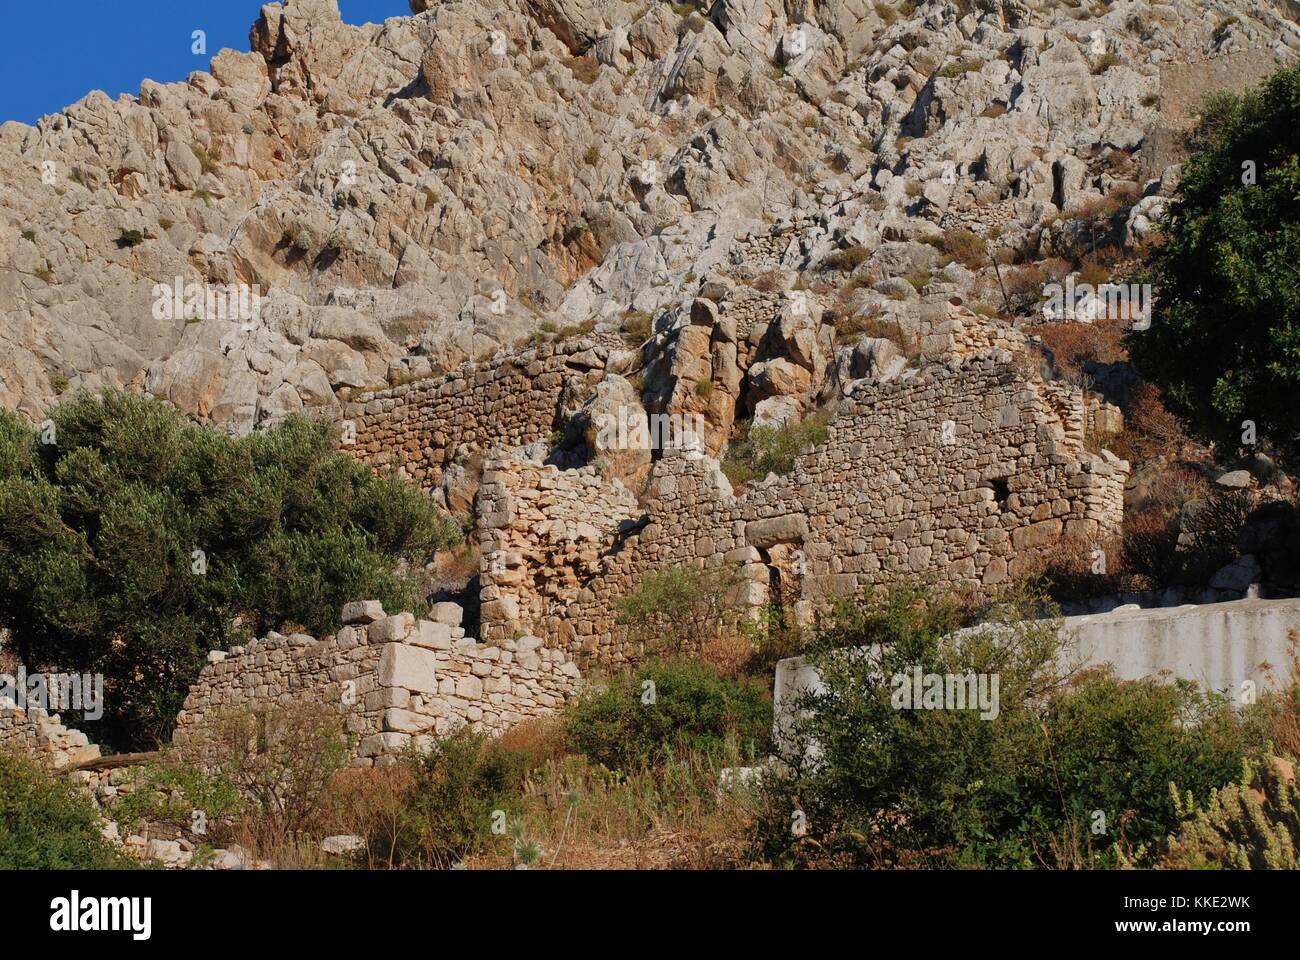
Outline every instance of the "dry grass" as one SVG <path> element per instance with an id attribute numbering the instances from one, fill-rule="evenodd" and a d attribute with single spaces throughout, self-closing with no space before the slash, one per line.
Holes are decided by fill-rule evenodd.
<path id="1" fill-rule="evenodd" d="M 844 249 L 835 250 L 824 259 L 822 266 L 826 269 L 850 272 L 869 258 L 870 253 L 863 245 L 855 245 Z"/>
<path id="2" fill-rule="evenodd" d="M 450 551 L 440 551 L 435 558 L 435 568 L 427 579 L 430 585 L 439 584 L 450 585 L 463 584 L 480 572 L 480 549 L 478 543 L 471 539 L 467 539 Z"/>
<path id="3" fill-rule="evenodd" d="M 702 644 L 699 659 L 712 666 L 720 677 L 733 678 L 744 673 L 755 652 L 753 645 L 749 638 L 734 631 L 727 631 L 726 633 Z"/>
<path id="4" fill-rule="evenodd" d="M 1135 463 L 1159 457 L 1171 460 L 1203 452 L 1187 435 L 1181 421 L 1164 407 L 1159 389 L 1149 384 L 1140 384 L 1125 406 L 1125 430 L 1108 441 L 1108 446 L 1116 455 Z"/>
<path id="5" fill-rule="evenodd" d="M 588 56 L 581 57 L 569 57 L 564 61 L 571 71 L 576 79 L 586 84 L 592 84 L 600 74 L 600 63 L 594 57 Z"/>
<path id="6" fill-rule="evenodd" d="M 541 848 L 542 856 L 535 869 L 718 869 L 746 865 L 746 836 L 758 802 L 753 792 L 747 788 L 721 789 L 716 765 L 694 755 L 672 762 L 660 769 L 624 776 L 590 764 L 584 758 L 571 756 L 549 761 L 526 779 L 518 810 L 509 812 L 522 823 L 524 836 Z M 513 867 L 513 857 L 504 852 L 473 856 L 465 862 L 472 869 L 505 869 Z"/>
<path id="7" fill-rule="evenodd" d="M 1062 537 L 1039 556 L 1036 568 L 1031 572 L 1046 578 L 1050 595 L 1058 602 L 1098 596 L 1135 589 L 1139 585 L 1124 563 L 1123 543 L 1119 536 L 1087 537 L 1072 535 Z"/>
<path id="8" fill-rule="evenodd" d="M 1067 379 L 1078 383 L 1083 373 L 1083 367 L 1087 362 L 1116 363 L 1127 358 L 1122 339 L 1128 324 L 1118 319 L 1102 319 L 1091 323 L 1072 321 L 1043 324 L 1032 328 L 1052 353 L 1057 367 Z"/>
<path id="9" fill-rule="evenodd" d="M 1000 298 L 1003 287 L 1012 310 L 1026 310 L 1036 305 L 1043 294 L 1043 289 L 1048 280 L 1048 274 L 1038 266 L 1029 265 L 1001 271 L 1001 285 L 996 287 Z"/>
<path id="10" fill-rule="evenodd" d="M 785 289 L 785 277 L 781 270 L 773 269 L 760 274 L 752 283 L 753 288 L 764 293 L 774 293 Z"/>
<path id="11" fill-rule="evenodd" d="M 1300 759 L 1300 679 L 1300 651 L 1300 632 L 1292 628 L 1288 633 L 1291 649 L 1290 675 L 1293 679 L 1277 697 L 1278 708 L 1273 717 L 1272 732 L 1275 753 L 1294 759 Z"/>

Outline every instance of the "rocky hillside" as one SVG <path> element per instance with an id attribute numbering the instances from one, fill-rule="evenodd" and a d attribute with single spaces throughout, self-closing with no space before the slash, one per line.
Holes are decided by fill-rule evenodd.
<path id="1" fill-rule="evenodd" d="M 782 241 L 768 252 L 784 287 L 817 272 L 864 291 L 851 312 L 906 313 L 917 274 L 928 272 L 921 289 L 993 304 L 991 260 L 944 256 L 941 231 L 964 225 L 1021 260 L 1069 252 L 1084 221 L 1064 216 L 1127 190 L 1127 241 L 1136 239 L 1170 180 L 1148 148 L 1187 105 L 1163 100 L 1168 67 L 1238 53 L 1258 74 L 1294 56 L 1300 33 L 1284 6 L 1261 2 L 1203 4 L 976 2 L 923 3 L 720 0 L 708 6 L 620 0 L 412 0 L 413 15 L 359 28 L 341 23 L 335 0 L 293 0 L 264 7 L 247 54 L 225 50 L 183 84 L 142 83 L 139 96 L 111 100 L 98 91 L 33 127 L 12 122 L 0 127 L 0 402 L 37 418 L 58 393 L 131 383 L 237 433 L 303 408 L 337 411 L 350 392 L 427 375 L 512 349 L 539 330 L 619 330 L 629 310 L 654 316 L 693 297 L 721 273 L 743 272 L 758 256 L 736 238 L 771 233 Z M 248 285 L 263 301 L 233 321 L 184 292 L 187 284 Z"/>

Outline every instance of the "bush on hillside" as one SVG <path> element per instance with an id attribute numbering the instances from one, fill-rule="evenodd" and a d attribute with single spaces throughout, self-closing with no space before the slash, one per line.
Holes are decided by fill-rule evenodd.
<path id="1" fill-rule="evenodd" d="M 133 789 L 113 806 L 113 815 L 125 824 L 164 823 L 179 830 L 193 830 L 197 821 L 203 825 L 195 838 L 233 839 L 266 857 L 281 858 L 296 836 L 319 826 L 328 808 L 329 791 L 334 777 L 347 764 L 350 746 L 339 715 L 321 703 L 230 708 L 212 715 L 181 744 L 170 745 L 158 758 L 137 770 L 132 780 Z"/>
<path id="2" fill-rule="evenodd" d="M 79 791 L 64 777 L 53 776 L 27 759 L 0 752 L 0 870 L 32 870 L 109 869 L 131 867 L 132 863 L 101 836 L 98 819 L 89 797 Z"/>
<path id="3" fill-rule="evenodd" d="M 412 751 L 403 762 L 408 778 L 405 784 L 404 801 L 390 835 L 382 831 L 368 839 L 373 859 L 386 856 L 392 865 L 428 869 L 445 869 L 494 843 L 494 826 L 516 803 L 522 779 L 528 771 L 519 754 L 464 726 L 434 741 L 427 752 Z"/>
<path id="4" fill-rule="evenodd" d="M 732 626 L 738 617 L 735 593 L 741 581 L 735 567 L 704 568 L 677 566 L 647 572 L 636 587 L 615 602 L 616 623 L 627 629 L 629 637 L 649 651 L 665 655 L 678 655 L 689 650 L 698 652 L 710 641 Z"/>
<path id="5" fill-rule="evenodd" d="M 769 473 L 784 475 L 793 471 L 796 457 L 809 445 L 815 446 L 824 443 L 828 437 L 827 418 L 824 414 L 815 414 L 800 423 L 789 423 L 778 426 L 741 424 L 722 462 L 723 473 L 734 483 L 743 485 L 764 479 Z"/>
<path id="6" fill-rule="evenodd" d="M 389 609 L 419 609 L 416 581 L 399 572 L 405 563 L 416 569 L 436 550 L 457 540 L 460 531 L 421 494 L 393 476 L 375 477 L 370 469 L 337 450 L 333 426 L 293 417 L 274 428 L 238 439 L 187 421 L 165 402 L 138 395 L 109 391 L 101 396 L 83 394 L 54 408 L 43 428 L 31 428 L 10 412 L 0 410 L 0 627 L 10 630 L 12 650 L 31 667 L 104 673 L 106 710 L 91 739 L 120 749 L 151 746 L 164 739 L 208 651 L 288 623 L 321 633 L 337 627 L 341 606 L 349 600 L 380 598 Z"/>
<path id="7" fill-rule="evenodd" d="M 564 713 L 565 734 L 570 749 L 613 770 L 629 772 L 664 762 L 685 751 L 699 756 L 722 755 L 728 742 L 736 746 L 743 757 L 754 760 L 767 756 L 770 747 L 771 705 L 766 682 L 754 679 L 720 679 L 709 666 L 689 659 L 647 664 L 635 672 L 624 673 L 570 705 Z"/>
<path id="8" fill-rule="evenodd" d="M 802 715 L 780 718 L 790 736 L 782 755 L 791 775 L 767 780 L 764 814 L 756 826 L 758 850 L 779 864 L 817 862 L 851 866 L 1092 867 L 1155 863 L 1162 841 L 1180 823 L 1167 786 L 1176 781 L 1200 800 L 1234 776 L 1251 744 L 1265 741 L 1259 717 L 1237 715 L 1222 698 L 1200 694 L 1187 684 L 1126 683 L 1098 670 L 1071 679 L 1064 670 L 1074 653 L 1056 636 L 1060 621 L 1030 619 L 1040 602 L 1031 596 L 990 610 L 993 625 L 954 637 L 959 608 L 951 598 L 902 583 L 881 599 L 851 604 L 819 637 L 814 659 L 823 674 L 824 690 L 800 697 Z M 987 720 L 975 709 L 896 709 L 894 676 L 911 676 L 915 667 L 925 674 L 982 676 L 998 680 L 996 715 Z"/>

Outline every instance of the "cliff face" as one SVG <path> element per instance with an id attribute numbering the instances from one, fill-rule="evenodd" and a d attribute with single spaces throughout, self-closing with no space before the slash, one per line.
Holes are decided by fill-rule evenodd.
<path id="1" fill-rule="evenodd" d="M 0 133 L 0 402 L 37 419 L 57 393 L 81 387 L 134 384 L 230 430 L 243 431 L 303 408 L 340 415 L 349 394 L 511 351 L 536 331 L 582 324 L 615 334 L 628 310 L 658 317 L 714 284 L 781 270 L 780 286 L 853 247 L 860 296 L 850 310 L 914 314 L 899 279 L 938 266 L 924 241 L 951 226 L 972 225 L 1032 259 L 1070 245 L 1053 217 L 1130 183 L 1140 193 L 1169 185 L 1137 152 L 1159 131 L 1162 69 L 1235 52 L 1262 63 L 1293 58 L 1300 32 L 1275 4 L 1233 4 L 1233 23 L 1209 21 L 1198 4 L 1113 3 L 1101 11 L 1007 0 L 918 5 L 721 0 L 683 17 L 681 5 L 606 0 L 413 1 L 414 15 L 356 28 L 342 23 L 334 0 L 290 0 L 264 7 L 247 53 L 225 51 L 183 84 L 143 83 L 138 98 L 92 95 L 34 127 L 7 122 Z M 838 361 L 825 342 L 805 384 L 770 362 L 798 354 L 791 329 L 788 348 L 753 352 L 769 365 L 731 391 L 750 407 L 768 397 L 815 393 Z M 981 298 L 988 268 L 951 265 L 934 270 L 924 294 Z M 648 351 L 670 377 L 676 341 L 661 336 Z M 650 404 L 672 404 L 673 383 L 660 380 Z M 829 291 L 812 289 L 813 306 L 828 307 Z"/>

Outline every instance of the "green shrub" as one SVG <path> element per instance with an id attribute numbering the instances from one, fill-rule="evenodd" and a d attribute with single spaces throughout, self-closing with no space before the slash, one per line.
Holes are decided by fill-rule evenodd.
<path id="1" fill-rule="evenodd" d="M 101 836 L 97 816 L 89 797 L 79 792 L 65 777 L 54 777 L 27 759 L 0 752 L 0 870 L 31 870 L 108 869 L 129 867 L 133 864 Z"/>
<path id="2" fill-rule="evenodd" d="M 205 829 L 223 826 L 222 822 L 243 814 L 248 808 L 247 800 L 224 772 L 211 773 L 173 751 L 169 751 L 133 770 L 130 776 L 131 790 L 120 794 L 111 807 L 111 816 L 128 829 L 142 828 L 146 823 L 166 824 L 177 829 L 188 830 L 194 828 L 196 811 L 202 813 Z"/>
<path id="3" fill-rule="evenodd" d="M 181 744 L 169 747 L 161 756 L 135 772 L 132 791 L 113 807 L 113 813 L 123 823 L 161 822 L 186 831 L 201 813 L 206 835 L 221 837 L 238 822 L 241 837 L 264 855 L 276 856 L 287 849 L 296 835 L 317 833 L 334 775 L 348 763 L 350 745 L 340 716 L 325 704 L 308 702 L 224 709 L 213 714 Z"/>
<path id="4" fill-rule="evenodd" d="M 1158 292 L 1148 330 L 1130 332 L 1127 342 L 1132 361 L 1144 378 L 1163 389 L 1165 405 L 1203 438 L 1216 441 L 1229 452 L 1241 445 L 1244 419 L 1254 421 L 1258 433 L 1293 458 L 1300 450 L 1300 424 L 1291 412 L 1300 408 L 1300 275 L 1294 268 L 1300 257 L 1300 69 L 1296 67 L 1276 74 L 1241 97 L 1222 94 L 1207 100 L 1193 144 L 1201 148 L 1187 161 L 1179 189 L 1181 200 L 1166 223 L 1164 242 L 1149 253 L 1149 278 Z M 1255 165 L 1257 184 L 1242 183 L 1247 164 Z"/>
<path id="5" fill-rule="evenodd" d="M 644 311 L 636 310 L 628 310 L 622 315 L 621 330 L 625 335 L 639 343 L 643 343 L 650 338 L 652 331 L 652 317 Z"/>
<path id="6" fill-rule="evenodd" d="M 1067 681 L 1062 665 L 1071 655 L 1058 636 L 1059 619 L 1032 620 L 1042 599 L 1029 594 L 989 610 L 990 627 L 954 635 L 961 620 L 956 599 L 906 582 L 894 585 L 882 599 L 843 605 L 833 623 L 820 631 L 814 654 L 825 688 L 798 698 L 805 714 L 781 720 L 790 735 L 782 756 L 792 773 L 766 783 L 766 811 L 755 828 L 760 850 L 780 863 L 818 861 L 847 866 L 1095 867 L 1156 864 L 1164 840 L 1181 820 L 1167 789 L 1175 781 L 1201 799 L 1234 776 L 1251 744 L 1264 741 L 1260 717 L 1238 715 L 1222 698 L 1200 694 L 1187 684 L 1119 681 L 1105 671 L 1093 671 Z M 895 676 L 910 676 L 916 667 L 925 674 L 978 675 L 998 679 L 996 716 L 983 720 L 978 709 L 901 709 L 894 707 Z M 807 830 L 802 837 L 790 829 L 797 810 Z"/>
<path id="7" fill-rule="evenodd" d="M 924 241 L 940 250 L 949 257 L 972 269 L 987 265 L 989 261 L 988 243 L 981 237 L 968 229 L 956 228 L 945 230 L 942 236 Z"/>
<path id="8" fill-rule="evenodd" d="M 208 174 L 215 173 L 219 168 L 216 157 L 206 149 L 193 143 L 190 148 L 193 155 L 199 163 L 203 173 Z"/>
<path id="9" fill-rule="evenodd" d="M 122 230 L 116 242 L 118 247 L 123 248 L 131 248 L 137 246 L 143 242 L 144 236 L 140 230 Z"/>
<path id="10" fill-rule="evenodd" d="M 848 248 L 835 250 L 824 259 L 823 266 L 827 269 L 831 269 L 846 272 L 850 272 L 869 258 L 871 252 L 861 245 L 854 245 Z"/>
<path id="11" fill-rule="evenodd" d="M 814 414 L 801 422 L 779 426 L 763 425 L 741 425 L 725 456 L 722 468 L 727 477 L 734 483 L 744 484 L 765 478 L 769 473 L 784 475 L 793 470 L 795 459 L 806 446 L 823 444 L 828 436 L 828 418 L 821 414 Z"/>
<path id="12" fill-rule="evenodd" d="M 957 77 L 968 72 L 975 72 L 981 70 L 984 65 L 984 60 L 977 58 L 958 60 L 947 64 L 937 72 L 937 77 L 949 79 Z"/>
<path id="13" fill-rule="evenodd" d="M 381 838 L 386 849 L 371 854 L 399 866 L 445 869 L 493 842 L 494 811 L 508 813 L 516 806 L 521 782 L 527 772 L 518 755 L 463 726 L 447 736 L 435 740 L 427 752 L 410 751 L 403 763 L 411 777 L 393 835 Z"/>
<path id="14" fill-rule="evenodd" d="M 1091 71 L 1095 75 L 1100 75 L 1121 62 L 1119 56 L 1111 51 L 1098 56 L 1092 65 Z"/>
<path id="15" fill-rule="evenodd" d="M 737 747 L 741 756 L 752 761 L 768 755 L 772 713 L 766 682 L 755 679 L 722 679 L 704 663 L 683 659 L 670 662 L 656 662 L 613 678 L 604 688 L 594 690 L 566 707 L 563 718 L 566 740 L 571 750 L 611 769 L 630 773 L 642 768 L 667 762 L 670 758 L 687 753 L 706 756 L 726 756 L 728 744 Z"/>
<path id="16" fill-rule="evenodd" d="M 860 312 L 837 318 L 835 322 L 835 338 L 837 343 L 846 343 L 856 341 L 863 335 L 873 338 L 888 339 L 902 346 L 905 339 L 900 326 L 896 320 L 887 320 L 874 313 L 868 312 Z"/>
<path id="17" fill-rule="evenodd" d="M 617 600 L 615 606 L 617 624 L 627 628 L 630 639 L 652 652 L 677 655 L 688 650 L 698 651 L 738 618 L 734 596 L 740 582 L 738 572 L 734 567 L 708 567 L 676 566 L 647 572 L 636 588 Z"/>
<path id="18" fill-rule="evenodd" d="M 146 396 L 110 391 L 101 396 L 81 394 L 52 408 L 53 443 L 41 443 L 42 433 L 7 411 L 0 411 L 0 626 L 11 631 L 10 646 L 24 662 L 68 671 L 104 673 L 106 711 L 94 730 L 97 742 L 125 750 L 163 741 L 208 651 L 289 623 L 319 634 L 336 628 L 343 603 L 378 598 L 391 610 L 420 609 L 421 594 L 414 579 L 397 571 L 403 560 L 417 570 L 439 549 L 459 540 L 459 529 L 424 496 L 392 475 L 376 477 L 370 469 L 337 449 L 334 426 L 293 417 L 273 429 L 238 438 L 188 422 L 168 404 Z"/>
<path id="19" fill-rule="evenodd" d="M 299 254 L 304 254 L 310 251 L 314 243 L 314 239 L 310 231 L 303 228 L 291 228 L 284 231 L 281 238 L 281 243 Z"/>

